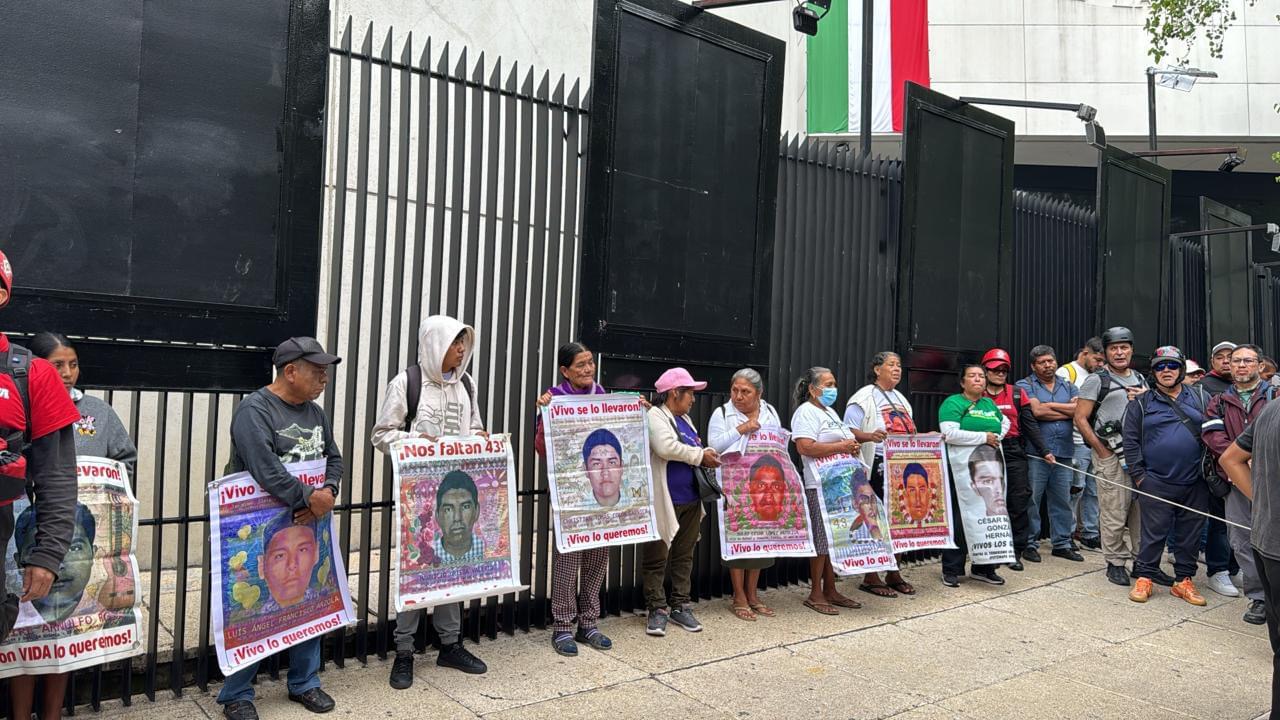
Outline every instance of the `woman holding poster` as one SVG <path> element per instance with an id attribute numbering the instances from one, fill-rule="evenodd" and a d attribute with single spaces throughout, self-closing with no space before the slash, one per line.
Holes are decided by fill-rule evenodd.
<path id="1" fill-rule="evenodd" d="M 76 531 L 58 578 L 79 589 L 65 614 L 79 614 L 85 597 L 100 603 L 105 599 L 109 603 L 100 607 L 111 609 L 131 608 L 135 603 L 134 568 L 124 566 L 124 559 L 131 547 L 115 547 L 130 539 L 113 527 L 100 528 L 84 503 L 77 503 Z M 105 401 L 86 395 L 76 387 L 80 376 L 78 355 L 72 344 L 64 335 L 44 331 L 34 337 L 29 348 L 35 356 L 48 360 L 58 372 L 80 415 L 80 420 L 74 424 L 75 449 L 78 456 L 104 457 L 124 463 L 132 480 L 137 458 L 137 451 L 118 415 Z M 61 718 L 68 677 L 67 672 L 44 674 L 39 714 L 41 718 Z M 37 675 L 26 674 L 13 677 L 10 682 L 11 706 L 10 718 L 30 718 L 35 702 Z M 103 568 L 107 573 L 96 592 L 85 592 L 85 586 L 90 580 L 96 538 L 101 538 L 102 555 L 113 559 Z M 88 560 L 77 561 L 78 555 L 87 555 Z M 56 598 L 58 593 L 54 592 L 48 597 Z"/>
<path id="2" fill-rule="evenodd" d="M 845 409 L 844 422 L 851 429 L 856 440 L 862 443 L 862 460 L 871 468 L 870 485 L 881 501 L 889 502 L 884 490 L 884 440 L 887 435 L 912 435 L 916 433 L 912 407 L 905 395 L 896 389 L 902 377 L 902 366 L 900 356 L 892 351 L 880 351 L 873 356 L 869 374 L 871 383 L 859 389 L 848 401 Z M 898 571 L 887 572 L 883 583 L 877 573 L 871 572 L 865 575 L 858 589 L 881 597 L 894 598 L 899 593 L 910 595 L 915 593 L 914 587 L 905 581 Z"/>
<path id="3" fill-rule="evenodd" d="M 612 641 L 595 627 L 600 615 L 600 593 L 607 571 L 608 547 L 597 547 L 562 554 L 552 542 L 553 566 L 551 587 L 552 645 L 558 654 L 571 657 L 578 654 L 577 642 L 582 642 L 602 651 L 612 648 Z M 539 409 L 548 405 L 553 397 L 571 395 L 603 395 L 607 391 L 595 381 L 596 367 L 593 352 L 580 342 L 571 342 L 559 347 L 557 355 L 559 372 L 564 381 L 542 393 L 537 402 Z M 541 458 L 546 459 L 545 431 L 539 410 L 535 422 L 535 450 Z M 612 448 L 604 447 L 596 455 L 607 455 Z M 606 463 L 614 459 L 610 457 L 600 461 Z M 576 635 L 572 632 L 575 622 L 577 626 Z"/>
<path id="4" fill-rule="evenodd" d="M 853 456 L 860 452 L 860 445 L 832 408 L 838 397 L 836 379 L 830 370 L 824 367 L 811 367 L 798 381 L 793 395 L 798 406 L 791 419 L 792 436 L 804 464 L 804 479 L 816 554 L 810 561 L 811 592 L 803 604 L 816 612 L 826 615 L 839 615 L 838 607 L 857 609 L 861 604 L 839 593 L 835 586 L 836 579 L 825 530 L 826 523 L 819 497 L 822 485 L 816 465 L 819 459 Z"/>
<path id="5" fill-rule="evenodd" d="M 703 628 L 690 609 L 691 576 L 694 550 L 699 537 L 699 528 L 705 512 L 694 477 L 694 466 L 713 468 L 720 466 L 718 454 L 714 449 L 702 447 L 701 441 L 688 416 L 694 404 L 696 392 L 706 388 L 707 382 L 694 380 L 686 369 L 678 367 L 665 371 L 655 383 L 656 397 L 647 413 L 656 523 L 660 539 L 646 543 L 641 547 L 643 581 L 648 617 L 646 633 L 653 636 L 665 636 L 668 620 L 691 632 L 699 632 Z M 673 590 L 668 600 L 664 588 L 664 579 L 669 573 Z"/>
<path id="6" fill-rule="evenodd" d="M 965 365 L 961 373 L 962 392 L 946 397 L 939 410 L 940 427 L 945 442 L 954 486 L 953 515 L 962 519 L 954 524 L 955 549 L 944 550 L 942 554 L 942 584 L 956 588 L 971 549 L 992 544 L 986 529 L 1003 523 L 1008 535 L 1008 518 L 1004 503 L 1003 464 L 999 451 L 1001 440 L 1009 427 L 1009 421 L 986 393 L 986 372 L 980 364 Z M 996 573 L 997 561 L 981 562 L 975 557 L 968 577 L 995 585 L 1002 585 L 1005 581 Z M 984 549 L 982 557 L 994 556 Z M 1011 543 L 1008 554 L 1012 555 Z"/>
<path id="7" fill-rule="evenodd" d="M 731 401 L 713 411 L 708 427 L 709 445 L 722 455 L 732 450 L 740 452 L 743 440 L 763 427 L 781 427 L 781 421 L 775 409 L 762 398 L 763 387 L 761 375 L 751 368 L 744 368 L 733 374 L 730 390 Z M 772 617 L 777 613 L 758 599 L 757 590 L 760 572 L 774 564 L 774 558 L 746 558 L 723 561 L 729 569 L 733 592 L 731 611 L 741 620 L 754 621 L 757 615 Z M 765 499 L 781 496 L 785 486 L 784 472 L 780 465 L 774 463 L 753 469 L 750 484 L 761 489 L 760 496 Z M 781 503 L 767 503 L 769 507 L 783 508 Z"/>

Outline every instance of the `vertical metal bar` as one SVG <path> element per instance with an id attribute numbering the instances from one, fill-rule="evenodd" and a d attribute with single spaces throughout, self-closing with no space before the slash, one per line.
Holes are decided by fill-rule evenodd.
<path id="1" fill-rule="evenodd" d="M 410 273 L 411 279 L 408 359 L 410 363 L 416 362 L 417 344 L 417 331 L 421 321 L 423 300 L 423 279 L 428 269 L 426 251 L 426 217 L 428 202 L 430 147 L 431 81 L 429 75 L 423 74 L 419 80 L 417 150 L 415 169 L 416 184 L 413 259 L 414 265 Z M 430 70 L 431 41 L 429 37 L 424 46 L 419 63 L 423 70 Z"/>
<path id="2" fill-rule="evenodd" d="M 210 522 L 205 521 L 203 535 L 205 539 L 202 554 L 198 654 L 196 659 L 195 682 L 200 691 L 208 692 L 209 666 L 212 653 L 210 646 L 211 584 L 211 567 L 209 535 Z M 207 444 L 203 477 L 206 489 L 210 482 L 220 475 L 216 467 L 220 395 L 210 395 L 210 404 L 205 434 Z M 206 492 L 206 498 L 203 508 L 207 512 L 209 505 Z"/>
<path id="3" fill-rule="evenodd" d="M 393 256 L 391 265 L 393 272 L 392 280 L 389 343 L 386 367 L 386 378 L 395 378 L 403 361 L 401 354 L 402 299 L 404 282 L 407 213 L 409 188 L 410 131 L 412 121 L 412 91 L 413 75 L 411 71 L 413 35 L 409 32 L 402 52 L 399 76 L 398 150 L 397 179 L 398 185 Z M 390 630 L 389 624 L 391 560 L 394 555 L 392 529 L 395 522 L 394 514 L 397 510 L 394 481 L 390 458 L 382 456 L 382 497 L 391 504 L 380 511 L 381 527 L 380 540 L 376 651 L 379 659 L 385 659 L 389 650 Z M 410 327 L 409 334 L 417 333 L 415 327 Z"/>
<path id="4" fill-rule="evenodd" d="M 1156 95 L 1155 74 L 1149 70 L 1146 73 L 1147 95 L 1148 123 L 1148 149 L 1152 151 L 1157 150 L 1157 114 Z M 1151 157 L 1151 161 L 1159 164 L 1159 157 Z"/>
<path id="5" fill-rule="evenodd" d="M 368 197 L 372 62 L 366 59 L 360 62 L 360 103 L 359 110 L 356 201 L 351 263 L 352 274 L 350 291 L 347 299 L 350 304 L 344 362 L 346 372 L 343 385 L 344 401 L 343 437 L 341 451 L 345 462 L 340 496 L 346 504 L 353 502 L 354 476 L 353 459 L 357 434 L 356 417 L 357 392 L 360 385 L 359 368 L 360 333 L 364 290 L 364 254 L 368 239 Z M 341 510 L 340 538 L 346 566 L 350 567 L 352 523 L 352 510 Z M 344 630 L 331 633 L 334 663 L 340 668 L 345 665 Z M 371 57 L 373 26 L 369 23 L 361 48 L 366 58 Z M 334 258 L 334 262 L 343 262 L 343 258 Z"/>
<path id="6" fill-rule="evenodd" d="M 862 0 L 862 47 L 861 70 L 861 112 L 859 124 L 861 154 L 869 156 L 871 151 L 872 80 L 874 29 L 874 16 L 875 0 Z"/>
<path id="7" fill-rule="evenodd" d="M 152 486 L 153 500 L 152 515 L 157 520 L 152 535 L 151 582 L 150 605 L 151 611 L 148 615 L 147 651 L 146 656 L 147 671 L 145 685 L 145 693 L 148 699 L 154 702 L 157 683 L 159 611 L 160 607 L 160 592 L 162 584 L 162 556 L 164 525 L 158 521 L 164 517 L 165 438 L 167 426 L 167 410 L 168 392 L 160 392 L 158 398 L 158 406 L 156 416 L 155 455 Z"/>
<path id="8" fill-rule="evenodd" d="M 523 98 L 518 101 L 520 123 L 518 213 L 507 216 L 518 231 L 515 244 L 507 246 L 513 249 L 513 264 L 520 263 L 524 265 L 523 271 L 516 273 L 511 305 L 513 322 L 512 334 L 515 358 L 524 358 L 528 353 L 529 319 L 527 293 L 532 262 L 529 249 L 529 229 L 527 221 L 531 204 L 533 136 L 533 104 L 527 98 L 532 95 L 533 74 L 530 68 L 522 85 Z M 536 480 L 523 464 L 524 452 L 520 451 L 517 461 L 517 474 L 520 478 L 520 490 L 525 493 L 521 513 L 521 526 L 526 542 L 522 543 L 521 573 L 524 580 L 532 589 L 521 592 L 520 626 L 527 631 L 533 622 L 533 606 L 532 573 L 534 549 L 533 539 L 538 531 L 534 524 L 535 499 L 532 494 Z M 515 366 L 509 397 L 522 397 L 524 388 L 524 372 L 521 364 L 518 371 Z M 514 420 L 520 416 L 513 413 L 513 431 L 523 438 L 522 424 Z"/>
<path id="9" fill-rule="evenodd" d="M 434 179 L 435 187 L 433 210 L 432 251 L 432 284 L 428 288 L 435 300 L 429 307 L 429 314 L 446 311 L 445 296 L 447 281 L 444 274 L 446 201 L 450 116 L 450 101 L 447 77 L 449 73 L 449 44 L 445 43 L 437 68 L 440 77 L 437 81 L 436 155 Z"/>
<path id="10" fill-rule="evenodd" d="M 178 523 L 177 556 L 175 567 L 175 611 L 173 623 L 173 653 L 170 665 L 170 687 L 176 697 L 182 697 L 185 651 L 185 628 L 188 574 L 190 510 L 191 464 L 193 392 L 183 392 L 179 425 L 181 429 L 180 455 L 178 515 L 181 519 Z M 153 606 L 153 613 L 159 606 Z"/>
<path id="11" fill-rule="evenodd" d="M 460 288 L 459 318 L 480 329 L 485 319 L 481 311 L 486 277 L 489 269 L 480 248 L 480 231 L 483 219 L 481 211 L 481 192 L 483 188 L 485 112 L 485 92 L 483 88 L 485 56 L 481 51 L 471 76 L 470 111 L 467 123 L 458 128 L 457 136 L 463 136 L 462 128 L 470 128 L 468 174 L 468 198 L 464 209 L 461 198 L 455 200 L 455 217 L 461 217 L 460 209 L 466 212 L 466 246 L 460 266 L 468 269 L 467 275 L 459 274 Z M 488 390 L 489 366 L 478 367 L 478 362 L 472 365 L 472 374 L 478 374 L 477 400 L 483 405 L 491 394 Z M 487 335 L 481 334 L 478 342 L 486 346 L 491 340 Z M 470 277 L 471 282 L 463 284 L 462 277 Z M 460 169 L 454 174 L 461 179 L 463 174 Z M 480 353 L 474 353 L 473 357 L 478 358 Z"/>
<path id="12" fill-rule="evenodd" d="M 459 300 L 464 288 L 465 267 L 462 255 L 462 232 L 464 180 L 466 165 L 466 146 L 467 106 L 466 89 L 467 49 L 464 45 L 453 75 L 458 81 L 454 86 L 454 113 L 451 120 L 450 133 L 453 142 L 450 172 L 452 183 L 449 199 L 450 227 L 448 253 L 450 268 L 449 276 L 452 280 L 444 294 L 443 312 L 454 317 L 459 317 Z"/>
<path id="13" fill-rule="evenodd" d="M 373 243 L 374 247 L 374 263 L 371 282 L 371 308 L 366 339 L 368 350 L 368 374 L 364 381 L 365 393 L 364 404 L 366 426 L 358 436 L 362 441 L 368 437 L 373 424 L 380 390 L 381 342 L 386 265 L 386 241 L 391 159 L 390 150 L 392 109 L 391 100 L 393 30 L 388 29 L 380 55 L 383 61 L 380 69 L 378 170 Z M 356 601 L 357 621 L 354 652 L 361 663 L 368 663 L 368 628 L 372 549 L 373 489 L 375 455 L 367 442 L 361 442 L 361 491 L 359 567 L 358 589 Z M 355 426 L 348 426 L 348 433 L 356 433 Z"/>
<path id="14" fill-rule="evenodd" d="M 540 375 L 537 358 L 540 348 L 532 346 L 539 341 L 545 318 L 545 298 L 547 191 L 546 183 L 549 149 L 549 113 L 547 104 L 550 76 L 545 70 L 536 92 L 535 120 L 536 130 L 534 206 L 531 261 L 530 308 L 540 308 L 528 337 L 530 344 L 527 348 L 526 383 L 536 382 Z M 532 583 L 534 588 L 533 612 L 536 626 L 541 629 L 545 627 L 548 610 L 548 571 L 550 557 L 548 525 L 549 521 L 549 497 L 540 492 L 536 495 L 537 571 Z M 526 449 L 522 453 L 525 459 L 524 467 L 532 469 L 532 454 Z M 520 426 L 524 437 L 524 417 Z"/>
<path id="15" fill-rule="evenodd" d="M 349 123 L 351 84 L 351 67 L 352 21 L 349 16 L 341 37 L 342 53 L 339 57 L 338 109 L 336 115 L 336 144 L 333 223 L 330 232 L 330 266 L 327 292 L 328 300 L 326 341 L 331 348 L 336 348 L 339 331 L 342 273 L 343 268 L 346 208 L 348 151 L 349 147 Z M 334 412 L 336 393 L 327 393 L 323 402 L 326 415 L 332 417 Z"/>

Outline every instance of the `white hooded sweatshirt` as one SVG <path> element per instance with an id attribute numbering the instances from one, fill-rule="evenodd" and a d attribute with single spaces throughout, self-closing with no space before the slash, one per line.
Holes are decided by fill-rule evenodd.
<path id="1" fill-rule="evenodd" d="M 471 361 L 475 346 L 476 336 L 474 329 L 458 320 L 444 315 L 434 315 L 423 320 L 418 333 L 418 363 L 422 372 L 422 383 L 418 406 L 412 425 L 412 433 L 404 430 L 408 408 L 406 395 L 407 371 L 400 371 L 388 385 L 371 436 L 372 445 L 387 453 L 393 442 L 421 433 L 434 438 L 449 436 L 467 436 L 483 430 L 484 426 L 474 394 L 476 383 L 465 371 Z M 447 351 L 459 333 L 464 333 L 464 352 L 462 361 L 447 380 L 443 375 L 441 365 Z M 467 383 L 461 380 L 465 374 L 472 390 L 468 392 Z"/>

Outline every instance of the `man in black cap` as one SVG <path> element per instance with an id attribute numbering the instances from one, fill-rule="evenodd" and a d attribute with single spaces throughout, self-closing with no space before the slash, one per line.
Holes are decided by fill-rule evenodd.
<path id="1" fill-rule="evenodd" d="M 248 471 L 259 485 L 293 510 L 295 523 L 308 524 L 326 516 L 334 506 L 343 470 L 343 461 L 333 435 L 330 421 L 314 401 L 323 393 L 329 380 L 329 368 L 342 360 L 329 353 L 312 337 L 292 337 L 278 345 L 272 358 L 277 371 L 275 381 L 244 398 L 231 420 L 232 454 L 228 472 Z M 315 713 L 331 712 L 336 704 L 320 687 L 318 676 L 321 657 L 321 637 L 289 647 L 288 698 Z M 257 720 L 252 681 L 257 669 L 256 663 L 228 676 L 217 698 L 228 720 Z M 300 482 L 285 467 L 285 463 L 326 459 L 326 476 L 324 486 L 315 490 Z"/>

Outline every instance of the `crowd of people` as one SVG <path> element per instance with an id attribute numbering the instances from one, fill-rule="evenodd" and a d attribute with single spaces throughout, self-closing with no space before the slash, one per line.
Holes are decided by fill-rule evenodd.
<path id="1" fill-rule="evenodd" d="M 1212 348 L 1207 371 L 1172 346 L 1154 349 L 1148 376 L 1132 367 L 1136 338 L 1119 326 L 1085 342 L 1065 365 L 1052 347 L 1037 344 L 1018 361 L 1006 349 L 992 348 L 978 362 L 960 368 L 957 392 L 942 401 L 936 419 L 946 445 L 999 448 L 1006 470 L 983 496 L 992 511 L 1009 515 L 1015 560 L 1001 565 L 970 563 L 953 493 L 955 549 L 942 552 L 940 585 L 954 588 L 964 579 L 1002 586 L 1002 571 L 1021 572 L 1025 562 L 1042 563 L 1041 540 L 1056 561 L 1082 562 L 1081 550 L 1102 553 L 1108 581 L 1125 587 L 1132 602 L 1151 602 L 1157 585 L 1193 606 L 1207 603 L 1194 582 L 1198 564 L 1205 564 L 1209 591 L 1250 600 L 1242 621 L 1269 625 L 1274 650 L 1280 648 L 1274 599 L 1280 591 L 1280 533 L 1275 530 L 1271 484 L 1280 474 L 1280 409 L 1271 413 L 1276 366 L 1256 345 L 1221 342 Z M 841 455 L 862 460 L 875 495 L 885 500 L 885 437 L 917 433 L 919 425 L 910 400 L 898 387 L 903 377 L 902 359 L 890 350 L 870 358 L 867 384 L 846 395 L 829 368 L 812 366 L 795 381 L 790 415 L 766 402 L 761 374 L 746 367 L 733 375 L 726 403 L 713 409 L 703 435 L 690 414 L 706 384 L 678 366 L 661 373 L 645 401 L 658 538 L 639 547 L 649 636 L 663 637 L 672 624 L 692 633 L 703 630 L 690 595 L 693 560 L 706 507 L 696 484 L 697 468 L 714 469 L 741 438 L 768 426 L 789 430 L 800 465 L 812 528 L 824 527 L 816 461 Z M 24 593 L 3 605 L 2 622 L 18 602 L 41 598 L 59 574 L 71 537 L 76 453 L 115 458 L 133 470 L 138 453 L 111 406 L 78 390 L 79 360 L 71 340 L 47 332 L 33 339 L 29 369 L 0 334 L 7 373 L 0 374 L 0 420 L 26 451 L 0 465 L 0 488 L 11 500 L 31 482 L 35 496 L 36 550 L 23 557 Z M 317 403 L 340 359 L 311 338 L 289 338 L 274 350 L 275 379 L 240 402 L 231 423 L 231 471 L 247 470 L 266 491 L 293 509 L 296 523 L 324 517 L 336 504 L 344 465 L 328 418 Z M 477 398 L 476 330 L 455 318 L 432 315 L 418 330 L 418 362 L 390 380 L 377 411 L 369 442 L 385 454 L 398 439 L 487 435 Z M 551 649 L 563 656 L 576 656 L 580 645 L 607 652 L 614 644 L 598 627 L 609 551 L 552 552 Z M 594 353 L 575 341 L 557 352 L 558 382 L 530 403 L 536 411 L 559 396 L 602 394 Z M 319 687 L 320 637 L 289 647 L 288 698 L 315 713 L 332 711 L 336 703 Z M 840 590 L 824 532 L 815 531 L 806 609 L 829 616 L 862 606 Z M 461 602 L 432 607 L 431 620 L 440 640 L 436 666 L 475 675 L 488 669 L 461 641 Z M 758 594 L 760 575 L 773 558 L 726 560 L 733 591 L 727 610 L 746 623 L 778 614 Z M 60 717 L 67 676 L 16 677 L 11 694 L 13 717 Z M 396 616 L 390 686 L 401 691 L 414 683 L 414 640 L 425 610 L 409 610 Z M 256 719 L 252 665 L 226 678 L 217 699 L 230 720 Z M 896 571 L 861 575 L 857 590 L 887 599 L 922 591 Z M 311 488 L 288 474 L 286 462 L 325 460 L 324 486 Z M 603 479 L 619 454 L 603 441 L 582 453 Z M 12 273 L 1 254 L 0 307 L 8 302 Z M 0 503 L 0 530 L 13 534 L 12 508 Z M 904 474 L 903 491 L 908 512 L 921 503 Z M 533 439 L 536 452 L 545 457 L 546 441 L 539 417 Z M 1173 556 L 1172 574 L 1163 565 L 1166 550 Z M 444 544 L 438 552 L 468 553 Z"/>

